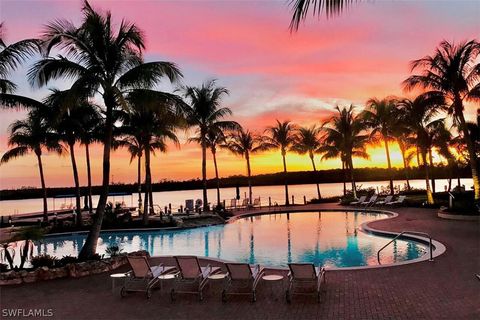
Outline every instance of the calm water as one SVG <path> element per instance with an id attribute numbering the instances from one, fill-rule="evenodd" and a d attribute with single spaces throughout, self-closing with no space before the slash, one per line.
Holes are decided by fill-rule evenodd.
<path id="1" fill-rule="evenodd" d="M 197 199 L 202 198 L 202 190 L 197 190 L 175 191 L 153 193 L 154 203 L 163 207 L 171 203 L 173 210 L 177 210 L 180 206 L 185 204 L 185 199 Z M 0 215 L 8 215 L 21 213 L 38 212 L 43 211 L 42 199 L 29 199 L 23 200 L 0 201 Z M 263 205 L 268 205 L 268 197 L 270 197 L 273 205 L 276 201 L 279 205 L 284 203 L 284 185 L 278 185 L 276 186 L 261 186 L 253 188 L 253 197 L 260 197 Z M 303 185 L 293 185 L 289 186 L 290 195 L 294 195 L 296 203 L 303 203 L 304 195 L 308 200 L 317 197 L 315 184 L 305 184 Z M 320 185 L 322 196 L 327 197 L 338 196 L 343 193 L 343 183 L 329 183 Z M 62 204 L 76 203 L 74 199 L 58 199 L 48 198 L 48 210 L 59 209 Z M 122 201 L 131 206 L 137 206 L 137 194 L 130 196 L 110 198 L 109 201 Z M 379 188 L 388 186 L 388 181 L 376 181 L 372 182 L 359 182 L 357 186 Z M 221 188 L 221 195 L 222 199 L 233 199 L 236 195 L 236 188 Z M 444 179 L 440 179 L 436 181 L 437 190 L 444 190 L 444 186 L 448 185 L 448 180 Z M 216 189 L 208 189 L 208 198 L 210 202 L 216 203 Z M 425 184 L 424 180 L 411 180 L 411 186 L 417 188 L 424 188 Z M 473 184 L 471 179 L 462 179 L 461 182 L 469 190 Z M 248 191 L 248 187 L 240 187 L 240 194 L 242 198 L 246 198 Z M 395 181 L 396 186 L 403 186 L 406 181 Z M 94 205 L 98 200 L 98 196 L 94 196 L 93 200 Z M 454 180 L 452 185 L 456 186 L 456 180 Z"/>
<path id="2" fill-rule="evenodd" d="M 143 249 L 148 251 L 151 255 L 194 255 L 218 258 L 238 262 L 257 263 L 267 266 L 285 267 L 290 262 L 310 262 L 319 265 L 342 267 L 376 265 L 377 261 L 376 252 L 390 239 L 366 234 L 358 229 L 362 223 L 388 217 L 383 214 L 359 212 L 301 212 L 288 214 L 272 214 L 239 219 L 229 224 L 192 229 L 171 231 L 123 232 L 103 232 L 96 252 L 103 254 L 108 246 L 118 244 L 127 252 Z M 85 235 L 71 235 L 63 237 L 50 237 L 35 248 L 35 254 L 47 253 L 59 257 L 66 255 L 77 255 L 85 239 Z M 417 258 L 426 252 L 425 246 L 414 242 L 398 240 L 382 252 L 381 264 L 403 261 Z"/>

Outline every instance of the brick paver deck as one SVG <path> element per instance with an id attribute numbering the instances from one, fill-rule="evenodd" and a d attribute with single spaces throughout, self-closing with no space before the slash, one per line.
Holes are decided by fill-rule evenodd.
<path id="1" fill-rule="evenodd" d="M 398 232 L 406 229 L 427 232 L 446 246 L 448 251 L 433 262 L 424 262 L 395 267 L 349 271 L 331 271 L 327 273 L 327 285 L 320 304 L 312 297 L 295 297 L 292 304 L 286 304 L 282 292 L 274 291 L 279 296 L 271 297 L 272 291 L 264 284 L 260 283 L 257 303 L 250 303 L 247 297 L 233 297 L 224 305 L 220 298 L 221 285 L 215 282 L 208 288 L 204 301 L 200 302 L 192 295 L 179 296 L 174 304 L 170 302 L 168 290 L 154 292 L 151 299 L 147 301 L 143 294 L 132 294 L 123 299 L 117 294 L 112 294 L 109 274 L 104 274 L 77 279 L 62 279 L 18 286 L 0 287 L 1 309 L 10 308 L 53 308 L 54 318 L 63 319 L 239 319 L 480 319 L 480 282 L 474 274 L 480 273 L 480 226 L 475 222 L 450 221 L 437 218 L 435 210 L 402 208 L 393 210 L 401 214 L 397 218 L 385 221 L 377 221 L 370 224 L 374 228 Z M 337 206 L 332 204 L 325 204 L 312 207 L 316 209 Z"/>

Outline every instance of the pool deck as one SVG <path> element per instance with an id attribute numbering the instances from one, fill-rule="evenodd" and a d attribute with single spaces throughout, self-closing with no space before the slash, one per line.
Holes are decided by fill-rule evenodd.
<path id="1" fill-rule="evenodd" d="M 155 291 L 149 301 L 143 294 L 132 294 L 122 299 L 119 294 L 112 294 L 110 274 L 103 274 L 77 279 L 62 279 L 15 286 L 0 287 L 1 310 L 13 308 L 33 309 L 40 308 L 53 310 L 53 319 L 148 319 L 152 318 L 171 319 L 377 319 L 480 319 L 480 282 L 474 274 L 480 273 L 480 223 L 474 222 L 445 220 L 437 217 L 437 210 L 413 208 L 396 208 L 391 210 L 400 214 L 397 218 L 381 221 L 376 221 L 369 224 L 373 228 L 397 232 L 408 230 L 427 232 L 447 247 L 447 251 L 432 262 L 423 262 L 387 268 L 327 272 L 327 284 L 320 305 L 311 297 L 295 297 L 291 305 L 286 304 L 282 292 L 272 291 L 279 294 L 275 298 L 269 285 L 261 282 L 258 288 L 258 300 L 253 305 L 247 297 L 233 296 L 225 305 L 220 300 L 221 284 L 215 281 L 207 288 L 204 301 L 200 302 L 192 295 L 179 295 L 175 303 L 170 303 L 167 284 L 163 291 Z M 346 208 L 333 204 L 305 205 L 304 210 L 316 210 L 328 208 Z"/>

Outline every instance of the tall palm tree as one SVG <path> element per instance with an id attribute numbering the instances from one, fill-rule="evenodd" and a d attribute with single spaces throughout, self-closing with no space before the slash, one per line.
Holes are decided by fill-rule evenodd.
<path id="1" fill-rule="evenodd" d="M 126 147 L 130 155 L 130 162 L 131 164 L 136 157 L 137 159 L 137 179 L 138 201 L 138 209 L 140 213 L 142 210 L 142 199 L 141 172 L 141 168 L 143 153 L 143 147 L 141 143 L 141 133 L 137 131 L 137 127 L 126 125 L 124 125 L 123 130 L 127 135 L 121 138 L 117 142 L 117 147 Z"/>
<path id="2" fill-rule="evenodd" d="M 34 39 L 25 39 L 9 45 L 6 44 L 4 40 L 4 27 L 3 23 L 0 23 L 0 90 L 0 94 L 5 93 L 11 93 L 15 91 L 17 86 L 11 81 L 7 79 L 10 72 L 14 70 L 25 60 L 38 51 L 38 40 Z"/>
<path id="3" fill-rule="evenodd" d="M 319 135 L 321 128 L 319 128 L 315 125 L 308 128 L 304 127 L 299 128 L 297 132 L 297 139 L 291 150 L 300 154 L 308 154 L 309 157 L 312 163 L 313 169 L 316 176 L 316 167 L 314 157 L 315 153 L 318 153 L 321 146 Z M 318 181 L 316 184 L 317 192 L 318 199 L 321 199 L 320 189 Z"/>
<path id="4" fill-rule="evenodd" d="M 431 148 L 431 129 L 436 126 L 436 122 L 435 117 L 438 110 L 438 106 L 441 106 L 444 102 L 443 96 L 438 94 L 431 94 L 427 93 L 417 96 L 414 100 L 404 99 L 399 101 L 399 106 L 409 120 L 408 126 L 412 133 L 411 140 L 417 147 L 420 153 L 425 173 L 427 200 L 428 204 L 433 204 L 434 202 L 432 191 L 430 187 L 430 176 L 429 165 L 427 159 L 428 150 Z"/>
<path id="5" fill-rule="evenodd" d="M 93 211 L 92 190 L 92 177 L 91 173 L 90 152 L 90 148 L 91 144 L 101 141 L 102 132 L 101 131 L 103 127 L 103 120 L 97 106 L 92 105 L 91 110 L 87 113 L 82 115 L 80 119 L 81 129 L 79 138 L 81 144 L 85 146 L 87 177 L 88 208 L 90 213 L 94 212 Z"/>
<path id="6" fill-rule="evenodd" d="M 62 154 L 63 148 L 58 142 L 58 137 L 47 124 L 41 113 L 34 111 L 30 111 L 26 119 L 16 121 L 10 125 L 8 144 L 12 148 L 4 153 L 0 161 L 0 164 L 6 163 L 15 158 L 27 155 L 28 153 L 33 152 L 37 159 L 43 196 L 43 221 L 48 222 L 47 192 L 44 175 L 42 159 L 42 151 L 45 150 Z"/>
<path id="7" fill-rule="evenodd" d="M 388 142 L 393 140 L 393 132 L 395 127 L 396 115 L 397 112 L 394 98 L 386 98 L 382 99 L 372 98 L 367 101 L 366 105 L 366 109 L 361 113 L 366 127 L 371 129 L 370 138 L 377 144 L 379 136 L 383 140 L 385 148 L 386 155 L 389 174 L 389 181 L 390 195 L 394 193 L 391 162 L 389 147 Z"/>
<path id="8" fill-rule="evenodd" d="M 289 206 L 289 198 L 288 185 L 287 172 L 286 155 L 289 150 L 293 147 L 297 138 L 296 135 L 296 126 L 291 122 L 287 120 L 282 122 L 276 119 L 276 126 L 268 127 L 265 131 L 266 135 L 263 137 L 262 148 L 265 150 L 273 149 L 280 150 L 282 156 L 283 164 L 284 177 L 285 189 L 285 205 Z"/>
<path id="9" fill-rule="evenodd" d="M 356 185 L 354 176 L 353 157 L 359 157 L 368 159 L 369 157 L 366 151 L 366 144 L 369 139 L 369 134 L 364 134 L 365 128 L 362 118 L 354 113 L 354 105 L 347 107 L 336 107 L 338 114 L 334 116 L 322 125 L 322 130 L 324 133 L 322 138 L 323 144 L 319 151 L 324 153 L 323 158 L 326 159 L 340 156 L 341 160 L 345 163 L 345 168 L 350 171 L 350 177 L 352 185 L 352 193 L 356 199 Z"/>
<path id="10" fill-rule="evenodd" d="M 401 110 L 396 103 L 394 115 L 395 120 L 393 126 L 392 135 L 396 141 L 399 147 L 402 158 L 403 163 L 406 182 L 407 190 L 411 189 L 409 178 L 410 164 L 414 155 L 416 154 L 415 149 L 414 151 L 415 146 L 408 143 L 408 138 L 411 134 L 408 124 L 409 120 L 408 115 Z"/>
<path id="11" fill-rule="evenodd" d="M 154 93 L 143 90 L 134 90 L 126 97 L 131 110 L 127 113 L 125 122 L 126 126 L 124 131 L 130 139 L 129 143 L 123 145 L 128 146 L 133 157 L 132 151 L 137 151 L 136 156 L 140 159 L 143 153 L 145 156 L 145 190 L 143 218 L 144 225 L 148 225 L 148 219 L 151 208 L 153 211 L 153 202 L 151 176 L 151 154 L 155 155 L 155 151 L 167 152 L 167 142 L 170 141 L 179 146 L 179 141 L 174 131 L 181 125 L 181 115 L 177 113 L 176 105 L 179 99 L 171 95 L 165 95 L 163 98 Z M 140 169 L 140 161 L 137 169 Z"/>
<path id="12" fill-rule="evenodd" d="M 210 150 L 212 154 L 214 165 L 216 181 L 217 195 L 217 206 L 221 205 L 220 187 L 220 183 L 218 169 L 217 160 L 216 155 L 218 147 L 224 143 L 226 137 L 223 131 L 218 128 L 213 128 L 207 132 L 206 141 L 206 145 Z M 202 140 L 201 136 L 197 136 L 188 140 L 201 144 Z"/>
<path id="13" fill-rule="evenodd" d="M 419 70 L 421 73 L 417 75 L 413 75 L 406 79 L 403 83 L 406 90 L 410 90 L 419 87 L 442 95 L 446 103 L 445 107 L 449 114 L 453 116 L 454 124 L 458 127 L 460 132 L 467 147 L 472 175 L 474 188 L 475 200 L 480 201 L 480 185 L 478 169 L 478 159 L 475 152 L 475 146 L 470 135 L 464 113 L 464 101 L 480 101 L 480 64 L 477 58 L 480 52 L 480 43 L 476 40 L 467 41 L 456 45 L 447 41 L 442 41 L 433 56 L 426 56 L 418 60 L 412 61 L 412 70 Z"/>
<path id="14" fill-rule="evenodd" d="M 217 87 L 215 79 L 204 83 L 199 87 L 185 87 L 185 96 L 191 104 L 185 109 L 186 121 L 189 126 L 196 128 L 196 135 L 199 139 L 202 150 L 202 170 L 203 192 L 203 205 L 204 211 L 208 210 L 206 167 L 207 137 L 209 131 L 219 131 L 236 129 L 239 125 L 234 121 L 221 120 L 226 116 L 232 114 L 231 110 L 226 107 L 220 107 L 222 97 L 230 92 L 224 87 Z"/>
<path id="15" fill-rule="evenodd" d="M 176 81 L 181 77 L 181 73 L 174 63 L 166 62 L 153 62 L 145 63 L 142 55 L 145 45 L 144 34 L 136 25 L 123 20 L 115 31 L 110 12 L 102 13 L 93 9 L 86 0 L 82 9 L 83 15 L 81 25 L 77 27 L 74 23 L 66 20 L 57 20 L 48 24 L 42 38 L 45 57 L 34 65 L 29 72 L 29 79 L 32 85 L 43 86 L 56 79 L 67 79 L 73 81 L 72 90 L 83 96 L 86 92 L 90 97 L 98 92 L 101 96 L 105 105 L 105 115 L 103 143 L 103 163 L 102 186 L 96 212 L 96 217 L 79 256 L 87 259 L 95 253 L 109 191 L 110 175 L 110 158 L 114 120 L 113 112 L 121 107 L 126 107 L 126 103 L 123 95 L 128 89 L 141 87 L 151 87 L 165 77 L 172 81 Z M 50 56 L 51 50 L 60 51 L 63 55 Z"/>
<path id="16" fill-rule="evenodd" d="M 431 165 L 433 166 L 432 148 L 434 148 L 440 156 L 446 160 L 449 172 L 448 187 L 448 191 L 452 190 L 451 189 L 451 183 L 454 173 L 454 169 L 456 166 L 455 156 L 453 154 L 450 149 L 453 142 L 453 136 L 450 130 L 446 126 L 444 120 L 435 127 L 433 132 L 432 147 L 429 152 Z"/>
<path id="17" fill-rule="evenodd" d="M 45 115 L 53 129 L 57 132 L 59 139 L 68 146 L 72 168 L 75 190 L 77 226 L 83 226 L 80 184 L 76 156 L 75 155 L 75 144 L 79 141 L 83 128 L 84 118 L 95 113 L 97 109 L 83 98 L 73 96 L 70 90 L 61 91 L 59 90 L 52 90 L 52 94 L 47 97 L 44 102 L 48 108 L 48 110 Z"/>
<path id="18" fill-rule="evenodd" d="M 254 154 L 264 150 L 261 137 L 254 134 L 248 130 L 244 130 L 241 126 L 239 129 L 233 131 L 228 134 L 226 142 L 222 147 L 227 149 L 234 154 L 239 155 L 245 158 L 247 166 L 247 170 L 249 193 L 249 204 L 252 205 L 252 194 L 251 171 L 250 158 L 252 154 Z"/>

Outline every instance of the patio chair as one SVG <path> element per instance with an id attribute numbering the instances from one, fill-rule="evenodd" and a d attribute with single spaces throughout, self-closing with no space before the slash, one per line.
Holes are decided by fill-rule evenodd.
<path id="1" fill-rule="evenodd" d="M 361 196 L 358 200 L 348 203 L 351 205 L 355 205 L 360 204 L 364 202 L 366 200 L 367 196 Z"/>
<path id="2" fill-rule="evenodd" d="M 392 202 L 393 196 L 391 195 L 387 195 L 389 196 L 386 196 L 384 200 L 377 201 L 375 204 L 379 206 L 383 205 L 387 205 Z"/>
<path id="3" fill-rule="evenodd" d="M 229 209 L 235 209 L 237 206 L 237 199 L 230 199 L 230 206 L 226 207 Z"/>
<path id="4" fill-rule="evenodd" d="M 359 204 L 364 206 L 366 207 L 371 206 L 376 202 L 376 201 L 378 197 L 378 196 L 379 195 L 375 194 L 368 200 L 366 200 Z"/>
<path id="5" fill-rule="evenodd" d="M 263 274 L 263 269 L 260 268 L 260 265 L 256 265 L 253 267 L 246 263 L 225 263 L 226 267 L 228 271 L 227 277 L 222 294 L 222 301 L 225 302 L 227 301 L 227 295 L 252 295 L 252 302 L 256 302 L 256 288 Z"/>
<path id="6" fill-rule="evenodd" d="M 175 297 L 176 293 L 183 293 L 198 294 L 201 302 L 203 299 L 203 290 L 208 281 L 208 277 L 216 272 L 220 271 L 220 267 L 212 267 L 211 265 L 207 265 L 207 267 L 201 267 L 198 258 L 195 256 L 174 256 L 179 273 L 174 282 L 174 286 L 171 290 L 171 302 L 175 301 Z M 186 289 L 178 290 L 181 287 L 190 287 L 190 289 Z"/>
<path id="7" fill-rule="evenodd" d="M 124 285 L 121 290 L 121 296 L 124 297 L 130 292 L 145 292 L 147 298 L 151 298 L 151 289 L 158 283 L 159 279 L 158 277 L 165 274 L 176 271 L 175 266 L 165 266 L 162 264 L 152 267 L 145 256 L 127 256 L 127 259 L 132 269 L 124 275 L 126 275 Z"/>
<path id="8" fill-rule="evenodd" d="M 387 204 L 389 206 L 398 206 L 402 205 L 404 201 L 406 198 L 406 196 L 402 195 L 401 196 L 400 195 L 396 201 L 393 201 Z"/>
<path id="9" fill-rule="evenodd" d="M 286 293 L 286 299 L 287 303 L 291 303 L 291 297 L 293 294 L 302 295 L 317 295 L 317 302 L 320 302 L 320 297 L 322 286 L 326 281 L 325 272 L 326 272 L 324 268 L 316 267 L 310 263 L 290 263 L 289 266 L 290 271 L 288 275 L 289 281 L 288 287 Z"/>
<path id="10" fill-rule="evenodd" d="M 244 209 L 247 209 L 249 205 L 249 200 L 250 199 L 246 198 L 245 199 L 244 198 L 240 207 Z"/>
<path id="11" fill-rule="evenodd" d="M 257 198 L 255 198 L 253 203 L 253 207 L 260 207 L 261 209 L 261 198 L 259 197 Z"/>
<path id="12" fill-rule="evenodd" d="M 185 211 L 189 212 L 193 212 L 194 210 L 194 201 L 193 199 L 189 199 L 185 201 Z"/>

